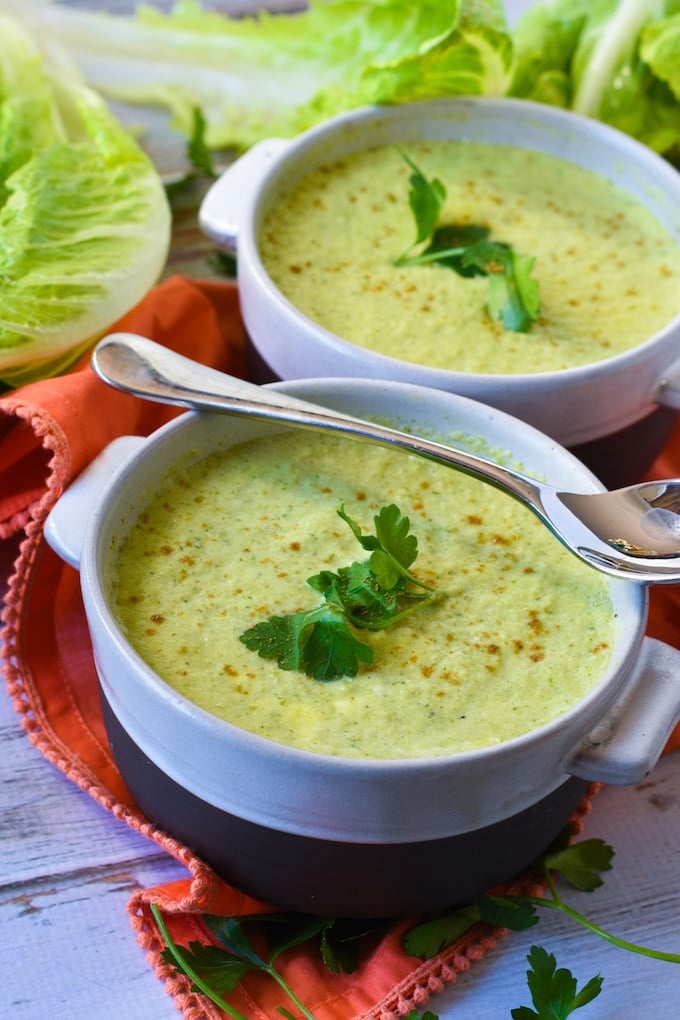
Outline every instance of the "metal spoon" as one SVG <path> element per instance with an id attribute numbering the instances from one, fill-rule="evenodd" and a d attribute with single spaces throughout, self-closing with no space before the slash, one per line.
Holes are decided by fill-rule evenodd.
<path id="1" fill-rule="evenodd" d="M 680 582 L 680 479 L 645 483 L 609 492 L 580 494 L 560 491 L 478 456 L 420 437 L 332 411 L 268 388 L 263 388 L 203 366 L 141 336 L 117 332 L 100 341 L 92 354 L 92 366 L 101 379 L 120 390 L 158 402 L 217 411 L 318 430 L 329 430 L 383 445 L 400 448 L 460 470 L 510 494 L 531 509 L 570 550 L 590 565 L 610 575 L 646 583 L 671 583 Z"/>

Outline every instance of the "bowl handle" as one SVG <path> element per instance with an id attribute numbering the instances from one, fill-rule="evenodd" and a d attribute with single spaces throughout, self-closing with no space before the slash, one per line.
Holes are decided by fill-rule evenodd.
<path id="1" fill-rule="evenodd" d="M 64 561 L 77 569 L 79 565 L 86 526 L 93 512 L 105 485 L 120 465 L 146 441 L 142 436 L 122 436 L 111 442 L 77 477 L 61 496 L 46 519 L 44 533 L 47 542 Z"/>
<path id="2" fill-rule="evenodd" d="M 250 201 L 256 193 L 265 174 L 276 157 L 292 144 L 288 139 L 266 139 L 256 144 L 224 171 L 214 184 L 208 190 L 201 203 L 198 218 L 200 228 L 223 249 L 236 254 L 238 234 Z"/>
<path id="3" fill-rule="evenodd" d="M 640 655 L 618 699 L 605 718 L 567 760 L 564 771 L 574 776 L 598 782 L 619 785 L 635 785 L 644 780 L 656 763 L 674 727 L 680 718 L 680 651 L 656 639 L 644 637 Z"/>
<path id="4" fill-rule="evenodd" d="M 659 381 L 656 386 L 653 398 L 654 402 L 672 409 L 680 410 L 680 359 L 678 359 L 664 370 L 664 374 Z"/>

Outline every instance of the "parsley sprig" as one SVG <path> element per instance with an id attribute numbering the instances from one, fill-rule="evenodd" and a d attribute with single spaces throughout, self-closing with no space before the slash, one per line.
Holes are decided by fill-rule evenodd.
<path id="1" fill-rule="evenodd" d="M 436 226 L 446 198 L 446 186 L 437 178 L 429 179 L 406 153 L 401 155 L 411 169 L 409 203 L 416 223 L 416 238 L 395 261 L 397 267 L 413 267 L 435 262 L 466 277 L 481 275 L 488 276 L 487 311 L 493 320 L 501 322 L 508 331 L 527 332 L 539 314 L 539 284 L 531 275 L 536 257 L 518 254 L 509 244 L 490 239 L 490 230 L 487 226 L 470 224 Z M 414 248 L 428 241 L 427 246 L 417 255 L 412 254 Z"/>
<path id="2" fill-rule="evenodd" d="M 173 939 L 156 904 L 151 904 L 151 910 L 167 947 L 160 953 L 164 960 L 191 979 L 193 990 L 202 993 L 235 1020 L 246 1020 L 243 1014 L 228 1002 L 226 996 L 233 991 L 248 972 L 258 971 L 268 976 L 278 984 L 284 994 L 306 1020 L 315 1020 L 313 1015 L 286 981 L 277 966 L 277 960 L 285 952 L 305 943 L 314 942 L 327 969 L 333 973 L 351 974 L 358 965 L 360 944 L 367 936 L 382 937 L 391 925 L 388 921 L 379 924 L 361 919 L 340 919 L 285 912 L 270 914 L 235 917 L 204 915 L 203 920 L 219 945 L 193 941 L 187 946 L 177 944 Z M 296 1020 L 295 1015 L 279 1004 L 276 1011 L 289 1020 Z"/>
<path id="3" fill-rule="evenodd" d="M 316 1019 L 279 972 L 276 962 L 281 953 L 307 943 L 315 943 L 325 965 L 331 973 L 352 974 L 358 966 L 360 948 L 366 938 L 379 939 L 391 928 L 391 922 L 339 919 L 281 912 L 276 914 L 247 916 L 239 918 L 205 915 L 203 919 L 219 945 L 191 941 L 187 947 L 174 942 L 156 904 L 150 907 L 167 946 L 160 954 L 165 961 L 190 978 L 193 990 L 202 993 L 235 1020 L 246 1020 L 242 1013 L 228 1002 L 227 997 L 248 972 L 259 971 L 273 979 L 306 1020 Z M 576 1009 L 586 1004 L 599 994 L 603 978 L 594 977 L 579 991 L 571 973 L 563 968 L 557 969 L 554 957 L 541 947 L 534 946 L 527 957 L 531 967 L 526 976 L 536 1012 L 526 1007 L 520 1007 L 512 1011 L 513 1020 L 563 1020 Z M 422 1014 L 413 1009 L 404 1020 L 438 1020 L 438 1015 L 428 1010 Z M 280 1004 L 276 1011 L 289 1020 L 294 1020 L 294 1014 Z"/>
<path id="4" fill-rule="evenodd" d="M 358 637 L 357 630 L 375 631 L 390 628 L 410 614 L 434 602 L 441 595 L 432 586 L 414 576 L 409 569 L 418 556 L 418 541 L 410 530 L 410 521 L 394 503 L 382 508 L 374 518 L 375 534 L 364 534 L 360 526 L 347 514 L 343 505 L 336 512 L 349 527 L 360 545 L 371 554 L 368 560 L 354 562 L 335 571 L 324 570 L 308 578 L 307 584 L 323 596 L 322 604 L 312 609 L 272 616 L 242 633 L 239 639 L 264 659 L 276 659 L 280 669 L 301 671 L 319 681 L 331 681 L 343 676 L 355 677 L 361 663 L 370 664 L 373 660 L 373 648 Z"/>
<path id="5" fill-rule="evenodd" d="M 419 957 L 430 958 L 453 943 L 475 923 L 481 921 L 491 925 L 517 931 L 526 930 L 539 922 L 537 907 L 559 911 L 583 926 L 593 934 L 622 949 L 666 962 L 680 964 L 680 955 L 650 948 L 627 941 L 602 928 L 565 902 L 558 889 L 554 875 L 559 874 L 571 886 L 581 891 L 592 892 L 602 884 L 601 872 L 610 870 L 614 851 L 610 845 L 599 839 L 590 839 L 570 844 L 568 827 L 540 859 L 537 865 L 542 872 L 549 896 L 483 894 L 471 903 L 435 918 L 426 921 L 410 930 L 405 936 L 404 945 L 408 953 Z"/>
<path id="6" fill-rule="evenodd" d="M 306 1020 L 315 1019 L 278 972 L 275 961 L 284 951 L 309 942 L 315 943 L 326 967 L 333 973 L 352 973 L 358 966 L 361 949 L 367 939 L 374 943 L 391 929 L 392 921 L 338 919 L 285 912 L 241 918 L 204 916 L 204 921 L 220 945 L 208 945 L 195 941 L 187 947 L 175 944 L 156 905 L 150 906 L 166 945 L 162 958 L 190 977 L 194 988 L 207 996 L 235 1020 L 246 1019 L 224 998 L 250 970 L 259 970 L 274 979 Z M 518 931 L 529 929 L 539 922 L 537 908 L 557 909 L 615 946 L 663 961 L 680 964 L 680 955 L 636 945 L 603 930 L 567 904 L 559 894 L 553 874 L 559 874 L 573 887 L 589 893 L 603 884 L 601 873 L 610 869 L 614 849 L 599 838 L 570 844 L 567 828 L 538 861 L 549 891 L 548 896 L 482 894 L 473 902 L 414 926 L 404 935 L 403 946 L 408 955 L 430 959 L 454 943 L 477 922 Z M 532 946 L 528 954 L 527 981 L 534 1009 L 523 1005 L 511 1010 L 512 1020 L 565 1020 L 577 1009 L 589 1004 L 601 991 L 603 979 L 599 974 L 586 982 L 580 990 L 570 970 L 558 967 L 554 956 L 541 946 Z M 419 1020 L 438 1020 L 435 1014 L 427 1010 Z M 293 1015 L 281 1005 L 276 1010 L 290 1020 Z M 255 939 L 248 934 L 251 923 L 259 932 Z M 418 1020 L 418 1011 L 411 1011 L 405 1020 Z"/>

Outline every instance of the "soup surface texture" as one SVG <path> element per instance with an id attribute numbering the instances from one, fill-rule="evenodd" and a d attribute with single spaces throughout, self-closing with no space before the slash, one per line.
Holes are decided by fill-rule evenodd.
<path id="1" fill-rule="evenodd" d="M 159 675 L 193 702 L 243 728 L 285 744 L 333 755 L 387 759 L 435 756 L 497 744 L 549 721 L 578 701 L 596 683 L 609 661 L 613 639 L 613 611 L 605 578 L 570 555 L 524 507 L 485 484 L 415 456 L 332 437 L 289 431 L 245 442 L 178 469 L 153 496 L 112 557 L 109 573 L 113 609 L 128 640 Z M 309 576 L 369 558 L 336 510 L 342 504 L 364 533 L 373 533 L 373 516 L 388 503 L 396 503 L 409 518 L 420 550 L 411 571 L 444 593 L 438 601 L 387 630 L 360 634 L 374 648 L 374 660 L 354 677 L 322 682 L 259 657 L 238 636 L 264 618 L 318 606 L 321 596 L 305 583 Z"/>
<path id="2" fill-rule="evenodd" d="M 439 178 L 446 188 L 446 201 L 437 223 L 489 227 L 490 239 L 511 245 L 518 254 L 536 257 L 531 276 L 539 283 L 540 314 L 527 333 L 507 330 L 486 312 L 488 280 L 485 276 L 464 277 L 438 264 L 396 268 L 394 261 L 415 241 L 416 233 L 408 198 L 410 169 L 396 145 L 359 152 L 308 173 L 269 207 L 257 236 L 262 260 L 271 278 L 286 297 L 307 316 L 340 337 L 384 355 L 437 368 L 467 372 L 513 374 L 560 370 L 609 358 L 650 338 L 680 312 L 680 245 L 646 207 L 608 179 L 553 156 L 514 147 L 452 141 L 408 142 L 402 148 L 428 179 Z"/>

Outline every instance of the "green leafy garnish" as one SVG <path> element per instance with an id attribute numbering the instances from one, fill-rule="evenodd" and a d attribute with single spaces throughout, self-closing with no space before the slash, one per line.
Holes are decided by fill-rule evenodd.
<path id="1" fill-rule="evenodd" d="M 209 260 L 209 262 L 216 274 L 235 280 L 237 276 L 237 260 L 235 255 L 229 252 L 216 251 Z"/>
<path id="2" fill-rule="evenodd" d="M 603 880 L 600 872 L 610 870 L 614 852 L 611 846 L 599 839 L 591 839 L 565 846 L 560 839 L 543 857 L 543 867 L 548 874 L 553 871 L 559 872 L 574 887 L 582 891 L 592 891 L 602 885 Z"/>
<path id="3" fill-rule="evenodd" d="M 156 904 L 152 903 L 150 908 L 162 936 L 166 943 L 166 948 L 160 953 L 163 960 L 191 979 L 193 990 L 201 993 L 236 1020 L 247 1020 L 242 1013 L 229 1005 L 222 996 L 235 988 L 241 978 L 250 968 L 234 957 L 228 956 L 217 947 L 207 946 L 194 940 L 186 947 L 175 943 Z"/>
<path id="4" fill-rule="evenodd" d="M 409 569 L 418 554 L 417 539 L 410 531 L 410 522 L 393 503 L 382 508 L 374 518 L 375 534 L 364 534 L 358 524 L 340 507 L 337 513 L 350 528 L 360 545 L 372 554 L 367 561 L 354 562 L 335 571 L 325 570 L 307 579 L 308 585 L 323 596 L 323 602 L 313 609 L 272 616 L 240 634 L 240 641 L 263 658 L 276 660 L 281 669 L 301 671 L 319 681 L 331 681 L 343 676 L 355 677 L 361 663 L 370 664 L 373 660 L 373 649 L 356 635 L 355 630 L 381 630 L 389 628 L 416 610 L 432 603 L 439 595 L 431 586 L 416 578 Z"/>
<path id="5" fill-rule="evenodd" d="M 191 112 L 191 132 L 186 142 L 186 154 L 189 168 L 184 175 L 166 185 L 166 191 L 171 202 L 176 200 L 195 181 L 202 178 L 213 180 L 217 178 L 218 174 L 214 164 L 211 151 L 206 143 L 206 119 L 200 107 L 194 107 Z"/>
<path id="6" fill-rule="evenodd" d="M 473 925 L 481 920 L 479 905 L 475 902 L 420 923 L 407 932 L 403 942 L 406 953 L 424 959 L 431 959 L 456 941 L 470 929 Z"/>
<path id="7" fill-rule="evenodd" d="M 175 966 L 192 979 L 195 990 L 203 993 L 236 1020 L 245 1020 L 240 1012 L 227 1003 L 223 997 L 235 988 L 247 972 L 254 970 L 264 972 L 277 983 L 306 1020 L 314 1020 L 313 1014 L 309 1012 L 275 966 L 276 959 L 285 951 L 308 941 L 334 922 L 329 918 L 302 917 L 296 924 L 288 924 L 288 915 L 283 915 L 279 937 L 268 942 L 268 955 L 263 955 L 254 948 L 246 933 L 244 919 L 205 915 L 203 920 L 224 948 L 195 941 L 184 947 L 174 943 L 156 906 L 152 904 L 152 911 L 168 947 L 161 954 L 165 961 Z M 285 1016 L 292 1015 L 282 1007 L 277 1009 Z"/>
<path id="8" fill-rule="evenodd" d="M 429 245 L 423 251 L 420 259 L 424 262 L 424 256 L 428 256 L 439 264 L 451 269 L 465 277 L 484 275 L 485 269 L 476 264 L 475 253 L 481 244 L 489 239 L 490 230 L 487 226 L 471 224 L 461 224 L 437 227 L 432 234 Z"/>
<path id="9" fill-rule="evenodd" d="M 564 968 L 557 968 L 555 957 L 540 946 L 533 946 L 527 957 L 531 968 L 527 971 L 527 979 L 535 1010 L 524 1006 L 511 1010 L 512 1020 L 564 1020 L 577 1009 L 587 1004 L 599 995 L 603 980 L 599 975 L 591 979 L 578 991 L 577 983 L 570 971 Z"/>
<path id="10" fill-rule="evenodd" d="M 487 311 L 492 319 L 501 323 L 508 331 L 527 332 L 539 314 L 539 293 L 538 282 L 530 276 L 536 259 L 532 256 L 520 255 L 507 243 L 490 240 L 490 230 L 486 225 L 460 224 L 436 226 L 446 198 L 446 188 L 438 178 L 428 179 L 407 154 L 400 153 L 411 169 L 409 201 L 416 225 L 416 238 L 395 261 L 397 267 L 412 267 L 434 263 L 454 271 L 464 277 L 483 275 L 488 277 Z M 412 255 L 413 249 L 429 240 L 427 245 L 418 255 Z"/>
<path id="11" fill-rule="evenodd" d="M 204 915 L 203 921 L 219 942 L 219 946 L 193 941 L 186 947 L 175 944 L 156 905 L 152 903 L 151 910 L 166 943 L 162 958 L 191 979 L 195 990 L 205 995 L 235 1020 L 245 1020 L 242 1014 L 228 1003 L 225 998 L 249 971 L 260 971 L 273 979 L 306 1020 L 315 1019 L 279 972 L 275 963 L 282 953 L 309 942 L 314 942 L 318 945 L 323 962 L 331 973 L 351 973 L 357 968 L 360 943 L 368 936 L 382 937 L 392 922 L 373 922 L 362 919 L 340 919 L 285 912 L 237 917 Z M 277 1011 L 288 1018 L 293 1016 L 286 1008 L 278 1006 Z M 257 934 L 254 941 L 248 933 L 252 927 Z"/>
<path id="12" fill-rule="evenodd" d="M 446 199 L 446 190 L 444 185 L 437 177 L 429 180 L 406 153 L 401 152 L 402 157 L 411 169 L 410 181 L 409 202 L 415 220 L 417 234 L 415 240 L 407 251 L 428 239 L 433 233 L 440 213 Z"/>
<path id="13" fill-rule="evenodd" d="M 483 894 L 471 903 L 440 916 L 423 922 L 406 933 L 403 945 L 409 954 L 428 959 L 452 944 L 474 924 L 480 921 L 517 931 L 523 931 L 538 923 L 537 907 L 558 910 L 611 944 L 637 954 L 671 963 L 680 963 L 680 955 L 657 950 L 631 943 L 601 928 L 565 902 L 560 895 L 553 874 L 558 873 L 572 886 L 582 891 L 592 891 L 602 884 L 601 872 L 609 870 L 614 853 L 613 847 L 599 839 L 589 839 L 570 845 L 568 827 L 539 859 L 536 866 L 542 870 L 549 896 L 512 895 L 502 896 Z"/>
<path id="14" fill-rule="evenodd" d="M 355 637 L 347 626 L 347 619 L 344 613 L 327 604 L 323 604 L 315 609 L 290 614 L 273 616 L 257 624 L 241 635 L 240 639 L 250 650 L 257 651 L 260 657 L 267 659 L 276 659 L 279 667 L 284 670 L 298 670 L 320 681 L 334 680 L 342 676 L 352 677 L 357 674 L 360 662 L 370 664 L 373 659 L 373 649 Z"/>
<path id="15" fill-rule="evenodd" d="M 187 947 L 175 945 L 156 906 L 152 904 L 152 911 L 167 945 L 162 957 L 191 978 L 195 989 L 207 995 L 235 1020 L 246 1020 L 223 999 L 250 969 L 260 970 L 276 981 L 307 1020 L 315 1020 L 276 970 L 275 961 L 282 952 L 310 941 L 317 943 L 324 964 L 332 973 L 350 973 L 357 968 L 360 945 L 365 938 L 381 939 L 391 927 L 391 922 L 310 917 L 304 914 L 280 913 L 237 918 L 205 916 L 204 921 L 220 942 L 222 947 L 193 942 Z M 565 903 L 555 887 L 554 872 L 581 891 L 593 891 L 602 884 L 601 872 L 609 870 L 614 853 L 612 847 L 598 838 L 571 844 L 568 827 L 535 863 L 542 871 L 551 896 L 482 894 L 473 902 L 414 926 L 403 937 L 404 950 L 410 955 L 430 959 L 454 943 L 474 925 L 480 922 L 517 931 L 527 930 L 538 923 L 537 907 L 559 910 L 615 946 L 662 961 L 680 964 L 680 955 L 651 949 L 627 942 L 602 929 Z M 566 969 L 557 967 L 555 957 L 540 946 L 533 945 L 527 957 L 530 967 L 526 974 L 534 1008 L 523 1006 L 511 1010 L 512 1020 L 565 1020 L 577 1009 L 583 1007 L 599 995 L 604 978 L 593 976 L 579 991 L 575 977 Z M 257 950 L 246 933 L 251 921 L 258 928 Z M 437 1020 L 436 1015 L 427 1010 L 419 1020 Z M 413 1009 L 405 1020 L 418 1020 L 419 1014 Z M 293 1015 L 279 1005 L 278 1012 L 289 1018 Z M 264 943 L 268 951 L 264 955 L 260 946 Z"/>

